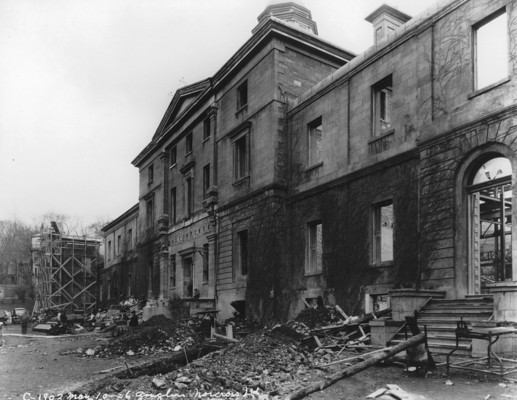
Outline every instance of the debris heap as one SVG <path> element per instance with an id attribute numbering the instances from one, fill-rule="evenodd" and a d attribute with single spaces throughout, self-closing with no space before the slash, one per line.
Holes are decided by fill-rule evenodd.
<path id="1" fill-rule="evenodd" d="M 314 372 L 312 358 L 294 339 L 281 334 L 268 331 L 262 331 L 249 334 L 238 343 L 219 351 L 214 352 L 170 373 L 153 377 L 147 377 L 133 383 L 137 387 L 126 387 L 125 390 L 140 390 L 156 392 L 171 389 L 177 395 L 183 395 L 187 398 L 193 393 L 230 391 L 245 394 L 247 390 L 255 390 L 272 395 L 287 394 L 295 388 L 319 375 L 322 371 Z"/>
<path id="2" fill-rule="evenodd" d="M 126 332 L 121 336 L 99 346 L 95 350 L 95 355 L 102 357 L 108 357 L 124 355 L 143 355 L 160 353 L 172 351 L 178 346 L 185 347 L 200 344 L 203 340 L 188 323 L 172 320 L 162 315 L 157 315 L 144 322 L 139 326 Z"/>

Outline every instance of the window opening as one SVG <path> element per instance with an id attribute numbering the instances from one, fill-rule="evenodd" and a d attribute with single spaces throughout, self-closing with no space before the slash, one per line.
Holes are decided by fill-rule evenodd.
<path id="1" fill-rule="evenodd" d="M 475 79 L 476 89 L 480 89 L 508 77 L 508 55 L 509 51 L 508 44 L 508 28 L 507 15 L 504 9 L 492 15 L 486 20 L 474 27 L 475 53 Z"/>
<path id="2" fill-rule="evenodd" d="M 393 210 L 393 205 L 392 201 L 391 201 L 374 206 L 373 215 L 373 231 L 374 235 L 373 242 L 373 259 L 374 263 L 380 263 L 393 261 L 393 229 L 394 225 Z"/>
<path id="3" fill-rule="evenodd" d="M 373 87 L 373 126 L 372 128 L 374 137 L 380 136 L 392 129 L 392 125 L 391 121 L 392 103 L 392 97 L 393 93 L 392 86 L 392 76 L 390 75 L 375 85 Z"/>
<path id="4" fill-rule="evenodd" d="M 469 292 L 476 294 L 488 292 L 487 284 L 512 278 L 512 207 L 511 162 L 505 157 L 495 157 L 483 163 L 473 176 L 471 185 L 466 188 L 469 194 L 469 221 L 471 241 L 470 246 Z"/>
<path id="5" fill-rule="evenodd" d="M 322 154 L 322 137 L 323 133 L 322 128 L 322 118 L 320 117 L 308 125 L 308 132 L 309 138 L 308 142 L 309 156 L 309 167 L 319 163 L 323 161 Z"/>
<path id="6" fill-rule="evenodd" d="M 244 107 L 248 104 L 248 86 L 247 81 L 244 81 L 237 89 L 237 109 L 239 110 Z"/>
<path id="7" fill-rule="evenodd" d="M 320 272 L 322 269 L 323 243 L 322 240 L 322 226 L 321 222 L 316 222 L 308 225 L 307 255 L 306 272 L 309 273 L 313 273 Z"/>

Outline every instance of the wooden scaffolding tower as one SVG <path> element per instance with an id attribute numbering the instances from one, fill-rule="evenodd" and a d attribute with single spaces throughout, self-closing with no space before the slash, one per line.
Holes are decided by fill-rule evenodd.
<path id="1" fill-rule="evenodd" d="M 96 265 L 99 252 L 100 240 L 91 238 L 83 237 L 66 236 L 61 234 L 55 223 L 49 231 L 42 231 L 39 236 L 39 245 L 35 246 L 33 241 L 33 257 L 34 263 L 39 265 L 34 270 L 38 309 L 52 308 L 65 309 L 72 311 L 80 311 L 93 310 L 96 306 L 95 286 L 96 282 Z"/>

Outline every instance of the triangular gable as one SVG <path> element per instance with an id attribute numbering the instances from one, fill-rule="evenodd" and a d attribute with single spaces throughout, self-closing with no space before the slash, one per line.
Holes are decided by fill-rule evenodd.
<path id="1" fill-rule="evenodd" d="M 209 80 L 204 80 L 177 90 L 153 138 L 154 139 L 160 137 L 167 129 L 170 126 L 181 117 L 184 113 L 201 95 L 209 85 Z"/>

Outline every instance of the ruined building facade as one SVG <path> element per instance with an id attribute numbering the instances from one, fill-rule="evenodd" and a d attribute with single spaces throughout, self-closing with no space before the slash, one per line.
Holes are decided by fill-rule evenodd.
<path id="1" fill-rule="evenodd" d="M 398 290 L 439 291 L 449 298 L 499 291 L 514 291 L 517 278 L 517 236 L 513 234 L 515 198 L 512 194 L 517 168 L 517 107 L 516 103 L 517 1 L 455 0 L 435 7 L 414 18 L 385 5 L 366 17 L 374 26 L 375 45 L 358 57 L 321 39 L 309 10 L 290 2 L 267 7 L 251 37 L 213 77 L 178 90 L 150 142 L 133 161 L 140 174 L 137 249 L 148 249 L 137 256 L 139 267 L 145 270 L 147 292 L 160 298 L 199 297 L 213 303 L 226 318 L 232 315 L 231 302 L 245 308 L 247 316 L 267 323 L 288 318 L 318 296 L 353 313 L 369 311 L 386 303 Z"/>

